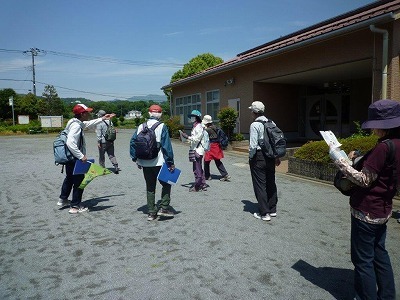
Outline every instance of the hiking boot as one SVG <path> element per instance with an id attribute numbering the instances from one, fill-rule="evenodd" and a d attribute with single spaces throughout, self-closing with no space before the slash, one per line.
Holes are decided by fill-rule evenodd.
<path id="1" fill-rule="evenodd" d="M 80 207 L 71 207 L 68 212 L 71 214 L 75 214 L 85 212 L 89 211 L 88 210 L 88 208 L 83 206 L 78 206 Z"/>
<path id="2" fill-rule="evenodd" d="M 264 221 L 270 221 L 271 219 L 270 215 L 268 214 L 267 214 L 264 216 L 262 216 L 258 213 L 254 213 L 253 215 L 256 219 L 260 219 Z"/>
<path id="3" fill-rule="evenodd" d="M 220 181 L 230 181 L 231 177 L 230 175 L 227 175 L 221 178 L 220 177 Z"/>
<path id="4" fill-rule="evenodd" d="M 69 206 L 70 204 L 70 200 L 66 199 L 61 199 L 60 197 L 57 203 L 57 205 L 62 207 Z"/>
<path id="5" fill-rule="evenodd" d="M 162 208 L 158 211 L 157 215 L 159 216 L 170 217 L 174 217 L 175 213 L 174 215 L 174 212 L 170 211 L 171 210 L 163 209 Z"/>
<path id="6" fill-rule="evenodd" d="M 152 221 L 157 219 L 157 214 L 153 213 L 149 213 L 147 217 L 148 222 L 149 221 Z"/>

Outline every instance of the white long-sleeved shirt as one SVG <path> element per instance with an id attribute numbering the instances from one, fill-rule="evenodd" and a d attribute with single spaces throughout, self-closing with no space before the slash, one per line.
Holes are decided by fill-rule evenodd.
<path id="1" fill-rule="evenodd" d="M 191 150 L 195 150 L 198 154 L 199 155 L 204 155 L 205 151 L 204 147 L 203 147 L 202 143 L 199 144 L 200 141 L 202 141 L 204 128 L 203 127 L 201 123 L 197 123 L 196 126 L 194 126 L 191 132 L 191 134 L 188 138 L 190 144 L 190 148 Z M 196 146 L 199 145 L 198 147 Z"/>
<path id="2" fill-rule="evenodd" d="M 261 150 L 261 147 L 259 146 L 258 141 L 259 140 L 264 138 L 264 124 L 258 121 L 268 122 L 267 121 L 269 120 L 264 116 L 259 116 L 251 123 L 250 128 L 249 149 L 249 158 L 253 158 L 257 150 Z"/>
<path id="3" fill-rule="evenodd" d="M 92 128 L 104 120 L 100 118 L 88 121 L 83 121 L 83 122 L 76 118 L 73 118 L 68 121 L 66 128 L 68 128 L 67 146 L 71 152 L 76 158 L 81 159 L 86 155 L 86 146 L 83 129 L 88 128 Z M 82 136 L 82 142 L 80 140 Z"/>

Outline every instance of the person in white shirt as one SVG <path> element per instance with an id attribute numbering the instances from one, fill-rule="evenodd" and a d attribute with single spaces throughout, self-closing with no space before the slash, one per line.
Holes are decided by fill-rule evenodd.
<path id="1" fill-rule="evenodd" d="M 193 124 L 193 126 L 190 137 L 186 133 L 182 133 L 183 137 L 189 139 L 190 149 L 195 151 L 195 161 L 193 161 L 193 171 L 195 178 L 195 182 L 193 186 L 189 190 L 189 192 L 207 191 L 207 185 L 205 180 L 205 176 L 202 164 L 203 157 L 205 153 L 205 148 L 203 144 L 203 137 L 206 132 L 202 125 L 201 112 L 197 110 L 193 110 L 188 116 Z"/>
<path id="2" fill-rule="evenodd" d="M 115 114 L 107 114 L 100 118 L 89 121 L 90 113 L 93 109 L 83 104 L 78 104 L 74 106 L 73 111 L 75 117 L 69 120 L 66 127 L 69 130 L 67 140 L 67 146 L 76 159 L 65 165 L 66 175 L 61 188 L 61 193 L 57 204 L 64 207 L 70 205 L 69 213 L 74 214 L 84 212 L 89 209 L 81 204 L 83 189 L 78 189 L 84 177 L 84 174 L 78 174 L 74 175 L 73 172 L 76 160 L 80 159 L 83 163 L 87 162 L 86 150 L 86 146 L 83 129 L 88 128 L 92 128 L 104 120 L 108 120 L 115 116 Z M 72 190 L 72 201 L 67 200 Z"/>
<path id="3" fill-rule="evenodd" d="M 259 140 L 264 138 L 264 126 L 262 122 L 265 122 L 269 120 L 264 116 L 265 107 L 263 103 L 255 100 L 249 108 L 251 110 L 253 121 L 250 126 L 249 153 L 249 162 L 254 192 L 259 206 L 259 213 L 253 213 L 255 218 L 265 221 L 270 221 L 272 217 L 276 217 L 277 213 L 277 204 L 278 200 L 277 193 L 277 189 L 275 181 L 275 167 L 280 164 L 280 158 L 269 158 L 264 155 L 258 143 Z"/>

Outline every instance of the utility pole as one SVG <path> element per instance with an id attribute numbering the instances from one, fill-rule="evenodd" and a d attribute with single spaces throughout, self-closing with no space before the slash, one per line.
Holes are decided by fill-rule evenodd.
<path id="1" fill-rule="evenodd" d="M 33 92 L 36 97 L 36 91 L 35 74 L 35 64 L 34 57 L 38 55 L 39 52 L 43 52 L 43 51 L 37 48 L 30 48 L 32 49 L 22 52 L 26 54 L 29 53 L 31 53 L 32 61 L 32 72 Z"/>

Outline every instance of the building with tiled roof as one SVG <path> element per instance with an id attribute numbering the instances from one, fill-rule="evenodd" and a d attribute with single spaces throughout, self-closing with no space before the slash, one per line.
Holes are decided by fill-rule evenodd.
<path id="1" fill-rule="evenodd" d="M 235 58 L 188 77 L 164 86 L 162 90 L 171 90 L 171 106 L 173 114 L 181 116 L 181 123 L 187 125 L 187 114 L 193 109 L 199 109 L 203 114 L 208 114 L 217 120 L 217 113 L 222 108 L 228 106 L 238 111 L 239 115 L 235 131 L 247 135 L 252 120 L 248 108 L 252 101 L 258 100 L 264 102 L 266 109 L 266 116 L 274 120 L 285 133 L 289 140 L 300 141 L 320 138 L 319 130 L 331 130 L 340 137 L 350 136 L 356 129 L 355 121 L 363 122 L 367 117 L 367 107 L 373 101 L 386 98 L 400 101 L 400 0 L 392 1 L 376 1 L 360 8 L 327 20 L 238 54 Z"/>

